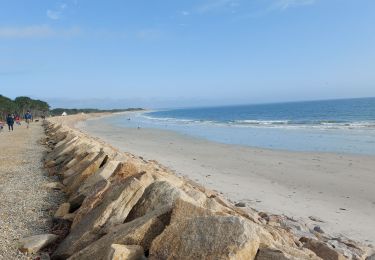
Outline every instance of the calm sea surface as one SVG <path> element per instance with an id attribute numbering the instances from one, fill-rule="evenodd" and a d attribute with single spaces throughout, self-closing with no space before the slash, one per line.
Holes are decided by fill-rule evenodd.
<path id="1" fill-rule="evenodd" d="M 224 143 L 267 148 L 300 151 L 314 151 L 365 154 L 375 155 L 375 98 L 299 102 L 252 105 L 230 106 L 203 108 L 181 109 L 166 110 L 135 114 L 130 117 L 122 115 L 105 119 L 109 124 L 113 124 L 123 127 L 157 128 L 170 130 L 218 142 Z"/>

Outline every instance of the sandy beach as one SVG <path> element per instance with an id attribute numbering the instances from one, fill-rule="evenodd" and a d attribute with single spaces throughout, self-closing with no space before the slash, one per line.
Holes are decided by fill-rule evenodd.
<path id="1" fill-rule="evenodd" d="M 375 192 L 373 188 L 375 184 L 374 176 L 375 161 L 373 156 L 343 155 L 344 154 L 292 152 L 262 149 L 216 143 L 165 130 L 124 128 L 101 124 L 100 120 L 95 119 L 77 124 L 79 128 L 107 142 L 125 152 L 129 152 L 143 157 L 148 160 L 156 160 L 180 175 L 185 176 L 207 187 L 218 191 L 234 202 L 245 202 L 247 206 L 263 211 L 279 214 L 284 214 L 309 223 L 313 217 L 323 220 L 319 225 L 324 231 L 333 235 L 343 235 L 370 244 L 375 244 Z"/>

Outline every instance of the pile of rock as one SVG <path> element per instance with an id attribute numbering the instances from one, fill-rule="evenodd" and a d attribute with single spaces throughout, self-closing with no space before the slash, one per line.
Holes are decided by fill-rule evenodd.
<path id="1" fill-rule="evenodd" d="M 55 218 L 71 222 L 70 233 L 60 242 L 51 259 L 213 259 L 367 259 L 372 253 L 372 248 L 349 240 L 340 240 L 302 226 L 288 218 L 260 213 L 248 208 L 234 206 L 214 192 L 208 190 L 190 181 L 175 175 L 154 161 L 146 161 L 142 158 L 121 152 L 66 125 L 55 123 L 51 119 L 45 124 L 47 137 L 45 143 L 50 149 L 45 158 L 45 165 L 51 175 L 61 176 L 62 184 L 52 184 L 59 189 L 63 189 L 67 196 L 67 202 L 61 205 L 55 214 Z"/>

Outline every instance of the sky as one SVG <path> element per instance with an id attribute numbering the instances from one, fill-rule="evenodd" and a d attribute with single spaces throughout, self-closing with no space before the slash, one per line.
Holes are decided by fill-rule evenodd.
<path id="1" fill-rule="evenodd" d="M 133 0 L 109 0 L 105 1 L 89 0 L 0 0 L 0 94 L 13 98 L 17 96 L 26 95 L 46 100 L 54 107 L 88 107 L 111 108 L 138 106 L 151 108 L 164 107 L 240 104 L 375 96 L 375 0 Z"/>

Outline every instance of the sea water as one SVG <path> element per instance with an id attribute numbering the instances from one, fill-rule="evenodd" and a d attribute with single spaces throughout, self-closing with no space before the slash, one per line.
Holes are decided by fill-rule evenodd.
<path id="1" fill-rule="evenodd" d="M 332 100 L 300 102 L 247 105 L 162 110 L 128 115 L 117 116 L 105 119 L 110 124 L 114 124 L 123 127 L 155 128 L 175 131 L 180 133 L 223 143 L 265 148 L 298 151 L 309 151 L 347 153 L 375 155 L 375 98 L 362 98 L 358 99 Z"/>

